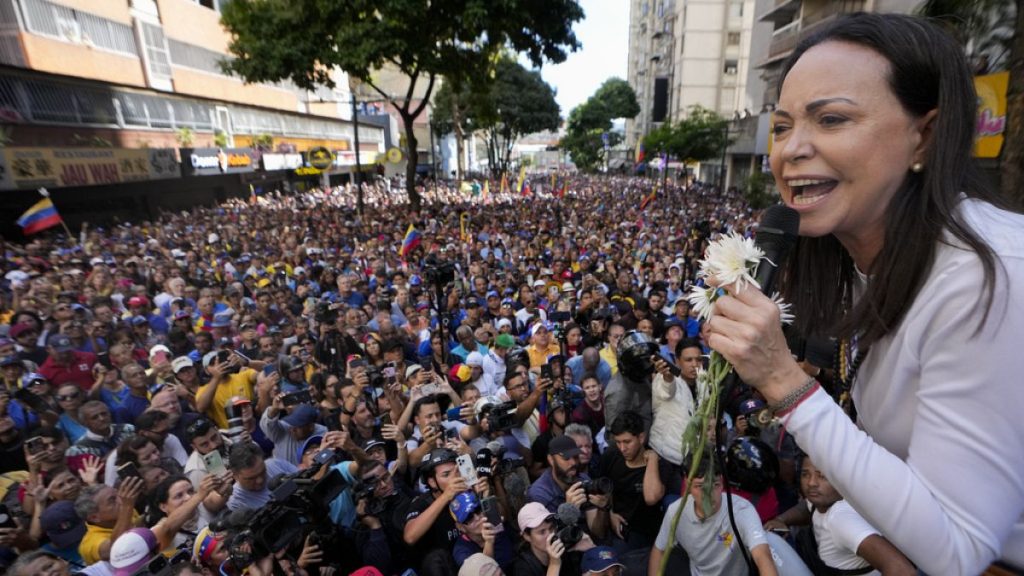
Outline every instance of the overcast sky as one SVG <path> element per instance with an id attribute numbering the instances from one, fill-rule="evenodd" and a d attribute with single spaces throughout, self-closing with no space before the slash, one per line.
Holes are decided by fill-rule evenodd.
<path id="1" fill-rule="evenodd" d="M 585 19 L 574 26 L 575 33 L 582 46 L 577 52 L 569 54 L 566 61 L 557 65 L 545 64 L 542 70 L 542 77 L 557 90 L 556 98 L 560 106 L 563 119 L 568 117 L 570 111 L 590 97 L 605 80 L 614 76 L 626 79 L 627 67 L 629 20 L 629 0 L 579 0 L 585 12 Z"/>

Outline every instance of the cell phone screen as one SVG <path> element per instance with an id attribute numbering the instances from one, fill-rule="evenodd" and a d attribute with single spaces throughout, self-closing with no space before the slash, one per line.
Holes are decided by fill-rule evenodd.
<path id="1" fill-rule="evenodd" d="M 205 465 L 209 473 L 217 475 L 221 475 L 227 472 L 227 470 L 222 457 L 219 451 L 214 450 L 202 456 Z"/>

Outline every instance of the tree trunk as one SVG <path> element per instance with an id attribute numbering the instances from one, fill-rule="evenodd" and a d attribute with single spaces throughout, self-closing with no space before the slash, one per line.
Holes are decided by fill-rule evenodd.
<path id="1" fill-rule="evenodd" d="M 1001 163 L 1001 189 L 1005 199 L 1019 209 L 1024 209 L 1024 0 L 1016 0 L 1016 33 L 1012 44 L 1009 59 L 1009 83 L 1007 97 L 1006 123 Z"/>
<path id="2" fill-rule="evenodd" d="M 456 142 L 457 158 L 456 169 L 457 167 L 456 180 L 461 182 L 464 176 L 464 134 L 461 123 L 461 116 L 458 101 L 458 96 L 453 94 L 452 112 L 453 126 Z"/>
<path id="3" fill-rule="evenodd" d="M 406 172 L 406 187 L 411 207 L 413 211 L 419 211 L 421 206 L 421 197 L 419 193 L 416 189 L 416 181 L 418 160 L 417 143 L 414 130 L 414 123 L 415 117 L 403 113 L 402 117 L 406 138 L 407 165 Z"/>

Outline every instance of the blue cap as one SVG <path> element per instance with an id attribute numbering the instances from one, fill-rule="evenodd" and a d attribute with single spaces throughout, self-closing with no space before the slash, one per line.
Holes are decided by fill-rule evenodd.
<path id="1" fill-rule="evenodd" d="M 493 290 L 489 290 L 486 294 L 486 298 L 489 299 L 493 297 L 497 298 L 501 296 L 499 294 L 497 291 Z"/>
<path id="2" fill-rule="evenodd" d="M 300 404 L 287 416 L 281 419 L 282 423 L 290 427 L 302 427 L 315 423 L 319 415 L 316 408 L 308 404 Z"/>
<path id="3" fill-rule="evenodd" d="M 314 446 L 319 447 L 323 440 L 323 436 L 318 434 L 319 435 L 314 435 L 308 438 L 302 443 L 297 452 L 296 457 L 297 461 L 301 461 L 304 454 Z"/>
<path id="4" fill-rule="evenodd" d="M 133 316 L 130 321 L 133 326 L 140 326 L 148 323 L 148 320 L 143 316 Z"/>
<path id="5" fill-rule="evenodd" d="M 605 571 L 614 566 L 626 567 L 620 561 L 612 548 L 605 546 L 590 548 L 584 553 L 581 564 L 581 573 L 600 573 Z"/>
<path id="6" fill-rule="evenodd" d="M 475 493 L 471 491 L 459 493 L 452 501 L 449 506 L 450 512 L 455 520 L 460 523 L 464 523 L 480 508 L 480 503 Z"/>

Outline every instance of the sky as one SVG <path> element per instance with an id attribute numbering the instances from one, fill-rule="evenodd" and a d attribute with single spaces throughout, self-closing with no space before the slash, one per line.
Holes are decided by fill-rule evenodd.
<path id="1" fill-rule="evenodd" d="M 562 118 L 567 118 L 571 110 L 589 98 L 606 79 L 615 76 L 626 80 L 628 53 L 629 14 L 629 0 L 579 0 L 586 17 L 574 25 L 574 30 L 582 46 L 577 52 L 569 54 L 565 62 L 557 65 L 545 64 L 541 70 L 542 77 L 556 89 L 556 99 L 561 109 Z"/>

